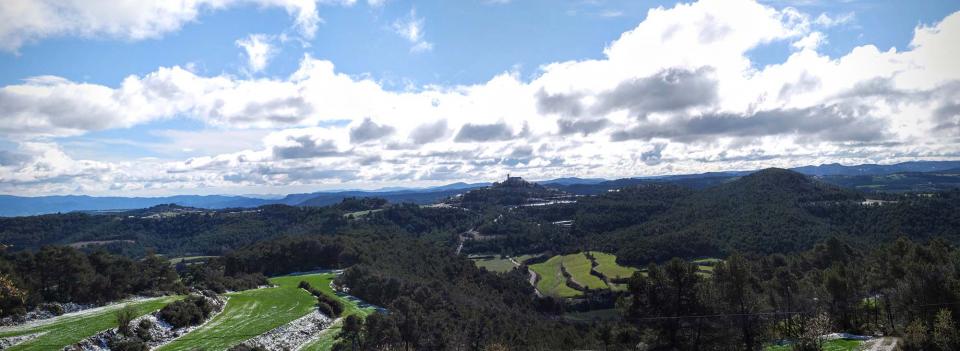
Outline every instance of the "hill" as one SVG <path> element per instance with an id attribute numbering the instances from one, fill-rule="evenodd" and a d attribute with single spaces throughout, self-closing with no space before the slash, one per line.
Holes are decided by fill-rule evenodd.
<path id="1" fill-rule="evenodd" d="M 489 206 L 514 206 L 546 202 L 559 199 L 568 195 L 563 192 L 535 183 L 526 181 L 519 177 L 512 177 L 508 175 L 504 181 L 494 183 L 490 186 L 471 190 L 450 200 L 450 203 L 467 208 L 479 208 Z"/>

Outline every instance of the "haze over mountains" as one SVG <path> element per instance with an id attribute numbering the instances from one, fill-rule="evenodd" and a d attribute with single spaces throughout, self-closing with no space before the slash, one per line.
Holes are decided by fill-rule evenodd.
<path id="1" fill-rule="evenodd" d="M 247 208 L 273 204 L 300 206 L 324 206 L 337 203 L 348 197 L 378 197 L 394 203 L 409 202 L 421 204 L 432 203 L 467 190 L 487 186 L 491 183 L 467 183 L 459 182 L 436 187 L 418 188 L 392 188 L 373 190 L 352 190 L 291 194 L 280 197 L 213 195 L 181 195 L 162 197 L 100 197 L 76 195 L 27 197 L 0 195 L 0 216 L 18 216 L 77 211 L 103 211 L 145 208 L 163 204 L 174 204 L 182 206 L 210 209 L 237 208 Z M 815 166 L 803 166 L 790 169 L 802 174 L 818 177 L 825 181 L 846 187 L 864 190 L 902 191 L 931 190 L 960 186 L 960 161 L 916 161 L 887 165 L 868 164 L 847 166 L 835 163 Z M 695 188 L 706 188 L 756 171 L 713 172 L 697 174 L 628 178 L 614 180 L 569 177 L 540 181 L 536 183 L 562 189 L 573 194 L 595 194 L 633 184 L 665 182 Z M 898 176 L 886 178 L 879 177 L 893 174 Z"/>

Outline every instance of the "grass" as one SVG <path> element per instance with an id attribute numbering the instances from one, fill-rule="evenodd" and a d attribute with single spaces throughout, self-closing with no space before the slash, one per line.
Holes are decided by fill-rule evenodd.
<path id="1" fill-rule="evenodd" d="M 0 329 L 0 337 L 6 337 L 45 332 L 45 334 L 31 340 L 12 347 L 7 350 L 58 350 L 92 336 L 101 331 L 111 329 L 117 326 L 115 311 L 120 308 L 122 304 L 117 304 L 92 313 L 83 313 L 76 315 L 65 315 L 53 319 L 48 323 L 40 325 L 6 328 Z M 158 310 L 167 304 L 181 298 L 180 296 L 168 296 L 126 303 L 135 308 L 138 316 L 147 314 Z"/>
<path id="2" fill-rule="evenodd" d="M 517 267 L 510 259 L 501 256 L 497 256 L 494 258 L 488 258 L 472 259 L 477 267 L 484 268 L 492 272 L 507 272 Z"/>
<path id="3" fill-rule="evenodd" d="M 582 286 L 591 289 L 609 289 L 606 283 L 598 277 L 590 274 L 592 267 L 591 261 L 582 252 L 574 254 L 563 256 L 563 265 L 573 280 Z"/>
<path id="4" fill-rule="evenodd" d="M 169 261 L 173 266 L 179 263 L 184 262 L 188 263 L 196 261 L 204 261 L 215 258 L 220 256 L 189 256 L 185 257 L 170 258 Z"/>
<path id="5" fill-rule="evenodd" d="M 609 279 L 614 279 L 627 278 L 633 275 L 633 273 L 637 271 L 635 268 L 622 266 L 616 263 L 616 256 L 611 254 L 593 251 L 591 254 L 599 265 L 595 269 L 596 271 L 602 274 Z"/>
<path id="6" fill-rule="evenodd" d="M 313 285 L 317 288 L 326 293 L 337 297 L 340 301 L 344 303 L 345 309 L 342 317 L 353 315 L 366 316 L 374 312 L 377 309 L 353 297 L 340 293 L 333 292 L 329 285 L 329 280 L 322 286 Z M 337 320 L 329 327 L 321 332 L 320 337 L 304 346 L 300 351 L 324 351 L 331 350 L 334 343 L 336 335 L 339 334 L 342 324 L 342 318 Z"/>
<path id="7" fill-rule="evenodd" d="M 862 341 L 854 340 L 838 339 L 834 340 L 825 341 L 823 345 L 823 351 L 853 351 L 858 350 L 859 346 L 863 343 Z M 792 350 L 791 345 L 777 345 L 775 346 L 771 345 L 764 348 L 764 351 L 788 351 Z"/>
<path id="8" fill-rule="evenodd" d="M 521 264 L 527 260 L 539 256 L 539 254 L 527 254 L 514 257 L 510 258 L 512 257 L 496 255 L 494 257 L 484 256 L 477 258 L 471 258 L 477 267 L 484 268 L 492 272 L 508 272 L 518 266 L 512 262 L 522 263 Z"/>
<path id="9" fill-rule="evenodd" d="M 371 213 L 379 212 L 383 210 L 384 209 L 375 209 L 373 210 L 367 210 L 351 212 L 347 213 L 342 216 L 345 218 L 350 217 L 355 219 L 369 215 Z"/>
<path id="10" fill-rule="evenodd" d="M 690 261 L 697 265 L 698 270 L 697 274 L 703 277 L 709 278 L 712 275 L 716 265 L 717 264 L 724 261 L 722 259 L 714 258 L 701 258 Z"/>
<path id="11" fill-rule="evenodd" d="M 224 310 L 203 326 L 158 349 L 168 351 L 201 349 L 208 350 L 224 350 L 299 318 L 314 310 L 316 303 L 316 298 L 304 290 L 298 288 L 298 283 L 303 279 L 313 286 L 333 296 L 328 284 L 335 276 L 331 273 L 276 277 L 269 280 L 275 287 L 249 290 L 227 294 L 229 300 Z M 345 306 L 347 312 L 358 310 L 357 306 Z"/>
<path id="12" fill-rule="evenodd" d="M 562 273 L 560 268 L 563 261 L 563 256 L 554 256 L 545 262 L 536 264 L 529 266 L 540 278 L 537 284 L 537 288 L 542 294 L 551 296 L 562 297 L 573 297 L 580 296 L 581 292 L 571 288 L 566 285 L 566 280 Z"/>

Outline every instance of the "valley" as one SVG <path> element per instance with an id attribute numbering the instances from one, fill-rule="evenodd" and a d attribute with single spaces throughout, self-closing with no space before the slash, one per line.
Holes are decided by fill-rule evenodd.
<path id="1" fill-rule="evenodd" d="M 451 340 L 472 340 L 486 344 L 535 342 L 545 348 L 599 347 L 606 332 L 627 344 L 650 342 L 671 348 L 671 332 L 681 336 L 674 346 L 683 348 L 733 342 L 778 349 L 777 343 L 798 344 L 822 318 L 821 333 L 877 334 L 905 338 L 901 331 L 920 317 L 936 322 L 937 315 L 905 305 L 903 301 L 960 301 L 950 288 L 896 290 L 901 282 L 937 275 L 950 278 L 932 284 L 948 285 L 960 277 L 952 267 L 952 243 L 960 243 L 960 195 L 955 190 L 930 193 L 863 193 L 786 170 L 768 169 L 700 188 L 667 183 L 633 184 L 592 195 L 575 195 L 560 187 L 545 186 L 514 177 L 428 206 L 354 197 L 323 207 L 264 206 L 251 210 L 198 211 L 167 206 L 117 213 L 76 213 L 0 219 L 0 240 L 9 244 L 0 256 L 0 270 L 7 292 L 0 299 L 0 311 L 38 310 L 50 303 L 92 303 L 117 301 L 131 296 L 162 296 L 134 302 L 136 316 L 184 315 L 186 326 L 170 340 L 150 341 L 148 336 L 107 331 L 118 325 L 115 307 L 0 329 L 2 338 L 38 334 L 33 340 L 9 339 L 16 351 L 75 345 L 94 335 L 117 351 L 121 342 L 160 350 L 333 349 L 347 345 L 415 345 L 419 348 L 449 348 Z M 188 304 L 169 307 L 201 292 L 227 298 L 224 309 L 197 314 Z M 824 345 L 853 348 L 861 340 L 839 339 Z"/>

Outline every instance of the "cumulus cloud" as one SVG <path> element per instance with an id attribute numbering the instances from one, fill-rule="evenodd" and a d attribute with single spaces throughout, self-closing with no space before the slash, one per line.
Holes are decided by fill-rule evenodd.
<path id="1" fill-rule="evenodd" d="M 960 67 L 953 62 L 960 39 L 960 12 L 948 16 L 940 22 L 916 27 L 910 47 L 883 51 L 872 45 L 857 46 L 846 54 L 821 55 L 819 46 L 803 44 L 783 61 L 757 68 L 747 53 L 765 45 L 802 43 L 827 22 L 790 8 L 777 9 L 747 0 L 707 0 L 651 10 L 644 21 L 609 44 L 598 59 L 545 63 L 537 75 L 525 79 L 510 70 L 474 85 L 426 86 L 392 92 L 375 79 L 339 73 L 332 62 L 304 56 L 295 72 L 286 77 L 255 78 L 224 75 L 204 76 L 176 66 L 128 77 L 116 86 L 81 83 L 47 75 L 0 87 L 0 136 L 17 145 L 16 154 L 0 153 L 0 192 L 32 194 L 83 192 L 164 192 L 217 187 L 314 187 L 332 184 L 384 184 L 493 179 L 509 172 L 535 179 L 567 175 L 613 177 L 839 162 L 858 163 L 950 158 L 960 154 Z M 245 148 L 233 147 L 184 160 L 133 159 L 109 162 L 84 160 L 57 144 L 57 138 L 138 125 L 173 117 L 190 118 L 225 132 L 264 132 L 265 136 Z M 423 41 L 422 20 L 410 37 Z"/>
<path id="2" fill-rule="evenodd" d="M 156 0 L 123 0 L 106 2 L 89 0 L 61 1 L 54 0 L 8 0 L 0 9 L 0 50 L 14 52 L 26 43 L 50 37 L 64 36 L 105 37 L 129 40 L 139 40 L 158 37 L 178 30 L 187 23 L 195 21 L 201 13 L 243 5 L 251 5 L 284 9 L 293 18 L 295 27 L 305 38 L 312 38 L 322 20 L 317 9 L 317 4 L 352 5 L 356 0 L 195 0 L 176 1 Z"/>
<path id="3" fill-rule="evenodd" d="M 362 123 L 350 130 L 350 138 L 352 143 L 361 143 L 371 141 L 375 141 L 392 134 L 395 132 L 395 128 L 388 125 L 381 125 L 374 122 L 369 118 L 365 118 Z"/>
<path id="4" fill-rule="evenodd" d="M 653 76 L 627 80 L 621 83 L 613 89 L 599 95 L 597 104 L 593 107 L 595 112 L 602 115 L 618 110 L 628 110 L 631 115 L 644 118 L 650 113 L 676 111 L 694 107 L 711 105 L 717 98 L 717 83 L 711 76 L 711 68 L 702 68 L 695 71 L 691 71 L 679 69 L 667 69 Z"/>
<path id="5" fill-rule="evenodd" d="M 600 118 L 602 119 L 599 119 L 569 120 L 563 119 L 557 121 L 560 135 L 575 134 L 581 134 L 586 135 L 597 132 L 610 125 L 608 120 Z"/>
<path id="6" fill-rule="evenodd" d="M 458 142 L 484 142 L 509 140 L 515 137 L 512 130 L 508 125 L 503 123 L 487 124 L 473 124 L 469 123 L 462 126 L 454 140 Z"/>
<path id="7" fill-rule="evenodd" d="M 411 131 L 410 136 L 411 141 L 417 144 L 424 144 L 436 141 L 447 135 L 448 131 L 447 121 L 445 119 L 441 119 L 435 122 L 422 124 Z"/>
<path id="8" fill-rule="evenodd" d="M 271 39 L 268 35 L 262 34 L 252 34 L 244 38 L 240 39 L 236 41 L 236 45 L 244 50 L 247 57 L 247 64 L 250 72 L 254 73 L 259 72 L 266 68 L 268 62 L 276 53 L 276 49 L 271 43 Z"/>
<path id="9" fill-rule="evenodd" d="M 742 137 L 756 137 L 785 134 L 807 136 L 830 141 L 872 141 L 885 139 L 886 127 L 883 121 L 869 117 L 869 109 L 865 107 L 825 106 L 819 106 L 803 109 L 782 109 L 762 111 L 746 116 L 731 114 L 705 115 L 687 119 L 674 119 L 667 123 L 653 123 L 643 124 L 630 130 L 613 133 L 614 140 L 661 138 L 684 141 L 709 141 L 714 138 L 727 136 Z"/>

